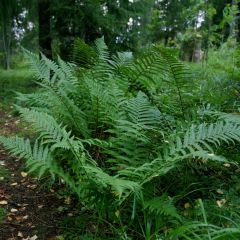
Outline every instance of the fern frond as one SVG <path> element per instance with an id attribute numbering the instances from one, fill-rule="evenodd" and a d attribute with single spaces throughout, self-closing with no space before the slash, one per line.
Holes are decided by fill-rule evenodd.
<path id="1" fill-rule="evenodd" d="M 46 173 L 50 173 L 54 178 L 53 165 L 53 160 L 50 152 L 47 146 L 45 147 L 44 147 L 36 141 L 33 148 L 31 147 L 29 139 L 25 140 L 22 138 L 17 137 L 9 138 L 1 136 L 0 137 L 0 141 L 4 146 L 5 148 L 9 150 L 12 155 L 20 158 L 24 158 L 26 161 L 26 165 L 29 170 L 29 172 L 36 172 L 38 173 L 38 177 L 40 178 Z"/>
<path id="2" fill-rule="evenodd" d="M 164 64 L 166 68 L 165 71 L 167 71 L 168 75 L 169 76 L 164 78 L 164 79 L 168 84 L 168 89 L 170 84 L 174 90 L 174 92 L 177 97 L 177 105 L 180 105 L 182 114 L 184 117 L 186 113 L 186 98 L 185 94 L 186 90 L 186 86 L 188 89 L 188 96 L 191 89 L 192 90 L 193 89 L 193 85 L 191 79 L 191 72 L 189 68 L 183 63 L 180 61 L 174 56 L 166 49 L 156 47 L 155 49 L 159 52 L 164 60 Z M 190 86 L 191 88 L 188 87 Z"/>
<path id="3" fill-rule="evenodd" d="M 131 99 L 127 102 L 126 103 L 126 112 L 129 119 L 132 123 L 136 124 L 145 128 L 149 127 L 152 128 L 156 127 L 161 119 L 161 115 L 159 110 L 155 107 L 151 106 L 151 105 L 145 94 L 141 92 L 140 91 L 136 97 L 136 98 Z"/>
<path id="4" fill-rule="evenodd" d="M 104 40 L 104 37 L 96 39 L 95 44 L 96 51 L 98 55 L 99 59 L 105 62 L 109 62 L 107 61 L 110 60 L 110 54 L 108 50 L 108 48 Z"/>
<path id="5" fill-rule="evenodd" d="M 47 84 L 39 84 L 46 89 L 49 95 L 48 97 L 50 108 L 54 116 L 59 119 L 66 125 L 67 125 L 77 132 L 82 134 L 85 137 L 89 137 L 89 133 L 88 124 L 83 111 L 81 111 L 80 107 L 76 106 L 74 100 L 70 98 L 64 90 L 66 89 L 61 87 L 57 87 Z"/>
<path id="6" fill-rule="evenodd" d="M 165 194 L 160 197 L 155 197 L 152 199 L 148 200 L 143 203 L 143 207 L 145 211 L 146 209 L 152 216 L 161 215 L 168 217 L 171 217 L 176 219 L 181 220 L 181 218 L 179 214 L 177 212 L 176 208 L 174 207 L 173 200 L 170 198 Z"/>
<path id="7" fill-rule="evenodd" d="M 80 38 L 76 38 L 74 41 L 73 45 L 72 56 L 72 60 L 76 65 L 80 67 L 87 68 L 91 67 L 96 61 L 97 56 L 98 57 L 95 51 L 87 44 L 81 39 Z"/>
<path id="8" fill-rule="evenodd" d="M 45 111 L 47 111 L 46 109 L 50 108 L 49 100 L 48 102 L 49 96 L 49 95 L 47 92 L 39 91 L 38 92 L 26 94 L 21 93 L 17 92 L 16 95 L 16 100 L 18 101 L 19 105 L 23 105 L 29 107 L 38 107 L 45 108 Z"/>
<path id="9" fill-rule="evenodd" d="M 38 112 L 34 110 L 32 110 L 25 108 L 17 107 L 17 108 L 24 120 L 32 124 L 32 125 L 37 131 L 41 133 L 41 138 L 45 139 L 48 143 L 52 142 L 52 143 L 64 141 L 72 140 L 71 136 L 71 132 L 67 132 L 65 127 L 62 127 L 61 124 L 58 124 L 55 119 L 51 116 L 45 113 Z"/>
<path id="10" fill-rule="evenodd" d="M 225 121 L 226 122 L 230 122 L 238 124 L 240 124 L 240 117 L 239 113 L 232 113 L 216 112 L 218 113 L 214 112 L 209 112 L 213 115 L 217 116 L 219 120 Z"/>
<path id="11" fill-rule="evenodd" d="M 46 64 L 44 60 L 43 59 L 39 59 L 39 55 L 37 54 L 35 54 L 25 49 L 23 49 L 23 50 L 25 57 L 28 61 L 31 66 L 31 69 L 37 79 L 39 79 L 48 82 L 50 81 L 50 68 L 46 66 Z"/>
<path id="12" fill-rule="evenodd" d="M 78 84 L 78 78 L 76 77 L 75 70 L 75 65 L 64 61 L 58 56 L 58 57 L 57 61 L 59 65 L 59 70 L 60 68 L 63 73 L 62 76 L 63 76 L 60 80 L 60 82 L 64 83 L 65 86 L 70 84 L 73 86 L 79 85 Z M 74 89 L 73 87 L 72 90 Z"/>
<path id="13" fill-rule="evenodd" d="M 122 119 L 115 120 L 114 128 L 106 130 L 114 137 L 110 137 L 109 141 L 112 147 L 104 152 L 109 155 L 108 161 L 112 163 L 114 162 L 122 167 L 126 165 L 129 166 L 139 166 L 145 162 L 149 162 L 151 158 L 155 155 L 153 148 L 154 142 L 150 140 L 154 131 L 156 136 L 159 134 L 156 130 L 161 123 L 161 114 L 158 109 L 152 106 L 144 93 L 139 92 L 136 97 L 128 100 L 124 100 L 122 107 L 123 112 L 121 117 Z"/>
<path id="14" fill-rule="evenodd" d="M 124 201 L 125 196 L 130 192 L 134 192 L 135 196 L 139 198 L 140 198 L 141 194 L 141 188 L 139 184 L 135 182 L 108 175 L 107 173 L 103 172 L 103 170 L 99 168 L 88 166 L 84 167 L 87 171 L 92 180 L 96 181 L 96 184 L 105 188 L 106 190 L 110 185 L 113 194 L 118 198 L 121 199 L 121 197 Z"/>
<path id="15" fill-rule="evenodd" d="M 231 123 L 217 122 L 217 123 L 208 125 L 204 124 L 200 124 L 199 126 L 192 126 L 184 135 L 182 139 L 180 137 L 176 137 L 176 141 L 172 142 L 165 146 L 162 153 L 158 153 L 158 157 L 152 161 L 144 164 L 136 168 L 132 166 L 119 171 L 119 175 L 131 177 L 131 179 L 145 183 L 149 181 L 153 178 L 165 175 L 171 170 L 176 167 L 179 162 L 185 159 L 200 158 L 200 159 L 209 160 L 220 162 L 226 162 L 227 160 L 223 157 L 215 155 L 211 146 L 212 144 L 216 147 L 220 146 L 223 142 L 229 144 L 235 141 L 240 141 L 240 128 L 237 124 Z"/>
<path id="16" fill-rule="evenodd" d="M 114 67 L 110 64 L 111 60 L 109 51 L 107 46 L 104 41 L 104 39 L 103 37 L 98 39 L 95 42 L 95 47 L 98 57 L 98 59 L 96 63 L 91 69 L 91 75 L 93 79 L 98 81 L 100 82 L 104 82 L 108 79 L 112 79 L 111 78 L 115 71 Z"/>

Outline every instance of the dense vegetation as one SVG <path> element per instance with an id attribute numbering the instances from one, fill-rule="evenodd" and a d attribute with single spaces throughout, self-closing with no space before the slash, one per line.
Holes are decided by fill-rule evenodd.
<path id="1" fill-rule="evenodd" d="M 157 239 L 161 238 L 172 239 L 176 238 L 185 239 L 238 239 L 240 234 L 238 213 L 236 209 L 238 178 L 231 176 L 231 172 L 237 170 L 238 160 L 235 149 L 240 138 L 239 119 L 236 106 L 233 113 L 227 113 L 229 107 L 233 111 L 234 106 L 226 100 L 220 109 L 214 97 L 209 96 L 206 91 L 214 82 L 210 80 L 206 82 L 198 81 L 191 70 L 173 56 L 170 50 L 155 45 L 135 58 L 127 53 L 110 54 L 102 39 L 98 39 L 95 46 L 96 56 L 82 67 L 65 62 L 59 58 L 57 63 L 47 59 L 43 54 L 39 60 L 38 56 L 26 51 L 40 88 L 36 93 L 18 95 L 19 104 L 17 109 L 25 121 L 29 122 L 39 135 L 34 142 L 19 137 L 7 138 L 1 136 L 0 140 L 12 154 L 25 159 L 29 172 L 36 172 L 40 178 L 47 175 L 53 180 L 63 179 L 67 188 L 79 199 L 79 210 L 88 217 L 86 222 L 93 222 L 98 226 L 94 234 L 107 238 Z M 206 104 L 205 95 L 214 103 Z M 86 230 L 82 227 L 79 231 L 83 236 Z M 103 227 L 107 230 L 103 233 L 99 230 Z"/>
<path id="2" fill-rule="evenodd" d="M 29 138 L 22 137 L 21 132 L 16 136 L 0 135 L 0 142 L 11 155 L 22 159 L 30 175 L 37 176 L 40 182 L 49 188 L 57 185 L 58 193 L 72 199 L 69 208 L 74 209 L 75 214 L 64 218 L 59 224 L 64 230 L 60 239 L 146 239 L 193 240 L 240 239 L 240 220 L 239 197 L 240 191 L 239 168 L 240 125 L 239 100 L 240 53 L 239 40 L 239 1 L 123 1 L 56 1 L 40 0 L 35 2 L 29 1 L 3 1 L 1 11 L 6 10 L 0 19 L 3 48 L 0 56 L 4 70 L 0 68 L 0 107 L 14 104 L 14 114 L 19 116 L 31 127 Z M 5 219 L 6 210 L 0 207 L 0 222 Z M 0 176 L 8 175 L 7 170 L 0 166 Z M 41 17 L 46 10 L 46 18 Z"/>

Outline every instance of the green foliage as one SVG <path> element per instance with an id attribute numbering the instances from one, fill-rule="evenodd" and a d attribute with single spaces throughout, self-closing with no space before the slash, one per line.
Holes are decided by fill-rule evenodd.
<path id="1" fill-rule="evenodd" d="M 33 76 L 29 70 L 26 66 L 25 67 L 17 68 L 13 70 L 8 70 L 8 71 L 0 69 L 0 97 L 1 101 L 8 102 L 12 102 L 14 101 L 15 93 L 13 92 L 20 91 L 24 93 L 28 93 L 35 89 L 36 87 L 32 80 L 33 80 Z"/>
<path id="2" fill-rule="evenodd" d="M 39 57 L 27 51 L 26 54 L 31 63 L 40 88 L 38 92 L 31 94 L 19 94 L 17 109 L 24 120 L 30 124 L 39 135 L 34 143 L 19 137 L 0 137 L 0 142 L 14 155 L 25 159 L 29 171 L 37 174 L 39 178 L 50 174 L 53 179 L 61 179 L 78 199 L 83 209 L 93 213 L 91 220 L 101 228 L 106 224 L 111 232 L 102 233 L 95 229 L 95 235 L 103 238 L 136 239 L 152 239 L 176 237 L 190 239 L 188 232 L 196 239 L 221 239 L 220 237 L 239 234 L 234 225 L 224 230 L 222 225 L 214 225 L 206 220 L 205 210 L 201 204 L 204 222 L 196 222 L 193 215 L 189 216 L 182 214 L 181 208 L 188 194 L 196 193 L 198 189 L 190 190 L 193 181 L 205 181 L 204 174 L 209 171 L 217 172 L 226 164 L 232 163 L 222 149 L 228 149 L 240 141 L 240 127 L 238 117 L 224 114 L 199 114 L 199 102 L 195 100 L 189 87 L 193 86 L 191 71 L 167 50 L 156 46 L 134 59 L 129 58 L 126 53 L 111 57 L 102 38 L 96 41 L 95 51 L 98 56 L 89 66 L 89 58 L 86 59 L 87 68 L 76 71 L 76 66 L 65 62 L 59 58 L 56 63 L 43 56 Z M 172 184 L 182 184 L 178 191 Z M 184 188 L 190 193 L 177 192 Z M 202 196 L 193 195 L 193 201 Z M 83 230 L 80 235 L 88 234 Z M 196 238 L 199 234 L 205 238 Z M 237 160 L 234 164 L 238 166 Z M 186 222 L 190 222 L 187 227 Z"/>
<path id="3" fill-rule="evenodd" d="M 6 211 L 5 213 L 5 209 L 1 208 L 0 209 L 0 226 L 5 217 Z"/>
<path id="4" fill-rule="evenodd" d="M 82 39 L 78 38 L 76 38 L 73 45 L 72 56 L 71 58 L 74 63 L 81 67 L 90 67 L 95 61 L 98 56 L 97 55 L 91 47 L 85 43 Z"/>
<path id="5" fill-rule="evenodd" d="M 203 104 L 211 104 L 212 108 L 217 110 L 231 112 L 237 111 L 239 104 L 238 102 L 239 98 L 239 69 L 238 62 L 239 56 L 238 51 L 238 45 L 234 39 L 230 38 L 226 43 L 222 44 L 220 48 L 216 49 L 210 49 L 209 54 L 208 63 L 203 65 L 197 64 L 191 64 L 190 66 L 193 71 L 193 76 L 197 80 L 196 91 L 193 92 L 199 100 L 200 98 Z"/>

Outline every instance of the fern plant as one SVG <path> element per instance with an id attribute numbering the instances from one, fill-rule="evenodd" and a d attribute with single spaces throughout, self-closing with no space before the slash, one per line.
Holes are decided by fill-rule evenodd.
<path id="1" fill-rule="evenodd" d="M 232 144 L 240 141 L 240 128 L 239 121 L 234 121 L 227 117 L 211 123 L 192 124 L 186 124 L 185 117 L 188 107 L 183 101 L 185 88 L 186 76 L 190 75 L 187 68 L 165 50 L 155 47 L 146 55 L 141 56 L 133 62 L 131 58 L 124 60 L 123 55 L 111 56 L 108 52 L 103 40 L 97 40 L 95 49 L 98 57 L 91 68 L 81 71 L 77 74 L 75 65 L 62 61 L 59 57 L 57 62 L 51 61 L 42 55 L 40 59 L 35 55 L 26 50 L 26 55 L 30 61 L 41 89 L 35 94 L 18 94 L 19 106 L 16 107 L 23 119 L 31 125 L 39 135 L 34 144 L 29 141 L 19 137 L 10 138 L 1 136 L 0 141 L 12 155 L 25 159 L 30 172 L 37 172 L 39 177 L 50 174 L 53 179 L 61 178 L 87 209 L 97 211 L 99 216 L 118 223 L 119 226 L 132 224 L 135 229 L 137 219 L 145 219 L 145 227 L 140 227 L 144 233 L 145 238 L 149 239 L 161 232 L 164 218 L 171 221 L 171 226 L 179 225 L 182 217 L 178 213 L 173 201 L 157 189 L 157 182 L 174 170 L 187 162 L 198 160 L 207 165 L 210 160 L 219 165 L 227 162 L 226 158 L 217 155 L 214 150 L 223 144 Z M 170 111 L 162 112 L 161 103 L 156 102 L 159 96 L 158 87 L 165 82 L 172 83 L 168 86 L 175 92 L 181 107 L 181 114 L 170 115 Z M 131 224 L 126 220 L 131 216 Z"/>

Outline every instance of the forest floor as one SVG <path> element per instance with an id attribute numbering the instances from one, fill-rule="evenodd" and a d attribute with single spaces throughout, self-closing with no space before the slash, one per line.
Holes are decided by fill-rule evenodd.
<path id="1" fill-rule="evenodd" d="M 30 176 L 25 172 L 22 161 L 9 155 L 1 145 L 0 147 L 0 171 L 4 172 L 3 177 L 0 173 L 0 210 L 4 209 L 5 215 L 2 222 L 0 222 L 0 240 L 36 240 L 58 239 L 60 232 L 59 228 L 57 226 L 60 220 L 64 218 L 65 213 L 59 211 L 66 203 L 66 199 L 63 198 L 56 194 L 54 189 L 43 187 L 36 178 Z M 27 127 L 23 127 L 20 118 L 12 115 L 10 110 L 0 109 L 0 135 L 14 136 L 25 131 Z"/>

